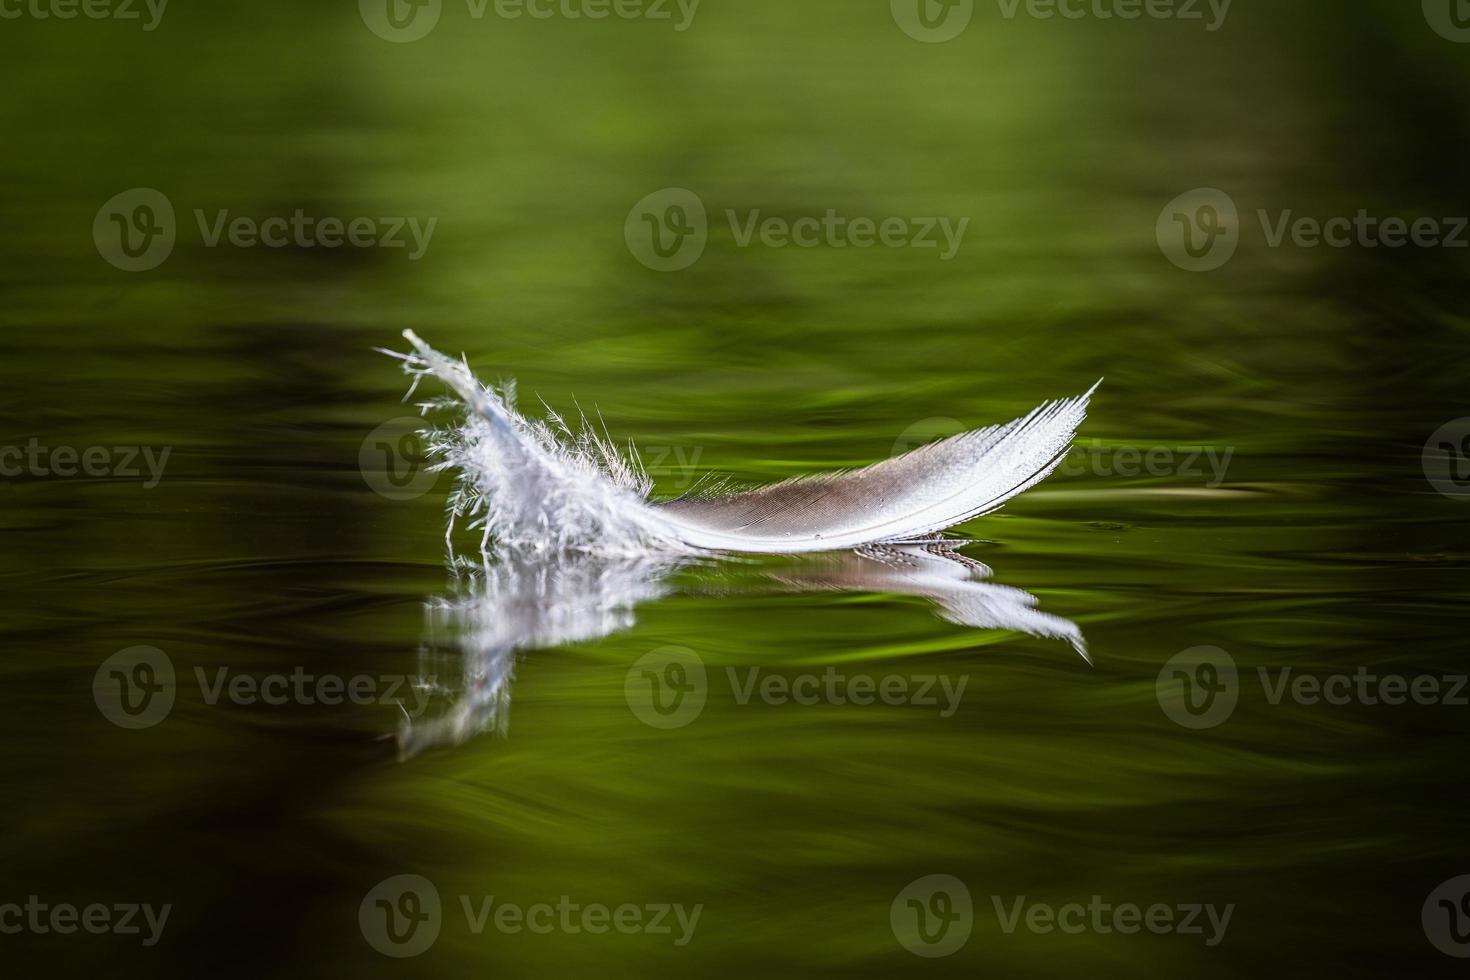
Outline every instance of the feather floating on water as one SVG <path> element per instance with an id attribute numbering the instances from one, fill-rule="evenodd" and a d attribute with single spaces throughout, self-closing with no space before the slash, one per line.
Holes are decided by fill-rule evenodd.
<path id="1" fill-rule="evenodd" d="M 923 540 L 950 527 L 991 512 L 1049 475 L 1064 459 L 1097 385 L 1081 396 L 1049 402 L 1011 422 L 962 433 L 859 469 L 793 479 L 745 492 L 690 496 L 662 502 L 651 500 L 652 480 L 606 436 L 585 423 L 575 430 L 552 411 L 546 420 L 531 420 L 516 412 L 513 386 L 494 388 L 481 384 L 465 363 L 452 361 L 405 330 L 415 352 L 398 355 L 409 374 L 436 376 L 462 400 L 467 410 L 463 425 L 434 433 L 428 447 L 439 469 L 458 470 L 459 481 L 451 498 L 451 525 L 463 518 L 500 548 L 546 549 L 632 555 L 662 552 L 802 553 Z"/>

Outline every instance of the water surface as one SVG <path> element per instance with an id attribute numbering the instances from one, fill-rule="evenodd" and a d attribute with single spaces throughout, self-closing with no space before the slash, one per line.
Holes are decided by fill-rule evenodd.
<path id="1" fill-rule="evenodd" d="M 1257 671 L 1454 676 L 1464 672 L 1465 506 L 1425 481 L 1421 447 L 1463 409 L 1464 253 L 1449 249 L 1269 248 L 1253 213 L 1465 215 L 1466 51 L 1429 31 L 1415 5 L 1239 4 L 1217 33 L 1177 22 L 1007 20 L 982 4 L 962 38 L 925 46 L 898 32 L 885 4 L 708 4 L 687 33 L 638 22 L 473 21 L 451 4 L 433 35 L 409 45 L 381 42 L 348 6 L 211 9 L 180 4 L 152 34 L 105 22 L 7 21 L 0 42 L 14 71 L 0 204 L 0 445 L 170 448 L 162 477 L 24 475 L 0 481 L 6 817 L 1 901 L 172 903 L 157 946 L 126 936 L 0 935 L 6 960 L 65 972 L 362 975 L 1002 975 L 1450 974 L 1420 926 L 1426 896 L 1467 867 L 1459 798 L 1465 707 L 1273 702 Z M 995 588 L 1018 590 L 1086 637 L 1090 666 L 1064 637 L 947 621 L 934 597 L 885 582 L 838 588 L 844 556 L 557 577 L 575 616 L 533 584 L 475 620 L 475 584 L 444 563 L 445 476 L 389 495 L 360 463 L 371 432 L 414 411 L 384 347 L 405 327 L 559 408 L 597 407 L 614 436 L 636 440 L 664 495 L 710 470 L 755 482 L 870 461 L 950 430 L 1007 420 L 1105 376 L 1072 466 L 995 515 L 962 528 Z M 302 207 L 317 214 L 437 216 L 429 251 L 207 248 L 191 210 L 268 216 Z M 965 246 L 948 263 L 923 250 L 739 247 L 724 211 L 796 217 L 847 214 L 969 216 Z M 459 900 L 703 907 L 692 935 L 472 932 Z M 1226 935 L 1005 932 L 995 907 L 1024 902 L 1235 906 Z M 162 189 L 180 213 L 180 242 L 159 269 L 126 274 L 101 261 L 89 232 L 102 201 L 135 185 Z M 1163 204 L 1196 186 L 1227 189 L 1245 217 L 1236 257 L 1211 273 L 1183 273 L 1160 253 L 1154 226 Z M 694 189 L 713 217 L 705 256 L 681 273 L 653 273 L 630 256 L 622 232 L 632 203 L 668 185 Z M 409 873 L 430 880 L 444 903 L 439 938 L 414 959 L 384 957 L 364 937 L 358 909 L 380 882 Z M 108 723 L 92 695 L 99 664 L 138 644 L 165 652 L 179 683 L 166 719 L 136 731 Z M 916 959 L 890 925 L 894 899 L 929 874 L 960 878 L 975 904 L 969 942 L 945 958 Z M 1194 730 L 1171 721 L 1156 693 L 1166 663 L 1200 645 L 1226 651 L 1240 672 L 1239 702 L 1223 724 Z M 781 689 L 827 676 L 965 681 L 956 707 L 741 698 L 752 675 Z M 651 654 L 692 653 L 707 674 L 702 709 L 677 728 L 647 724 L 628 696 Z M 209 694 L 219 680 L 297 675 L 373 678 L 382 703 L 256 702 Z M 446 718 L 449 736 L 404 740 Z"/>

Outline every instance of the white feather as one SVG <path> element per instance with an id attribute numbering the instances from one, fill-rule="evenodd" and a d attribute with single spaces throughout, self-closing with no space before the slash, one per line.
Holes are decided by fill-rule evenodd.
<path id="1" fill-rule="evenodd" d="M 575 431 L 553 412 L 547 421 L 528 420 L 516 412 L 512 387 L 496 390 L 480 383 L 463 363 L 451 361 L 405 330 L 416 352 L 400 356 L 409 374 L 434 374 L 461 398 L 468 409 L 463 425 L 436 433 L 428 446 L 439 468 L 458 470 L 459 483 L 451 499 L 451 530 L 457 518 L 466 518 L 500 548 L 634 555 L 662 552 L 733 552 L 794 553 L 846 549 L 870 544 L 914 541 L 995 510 L 1051 473 L 1065 456 L 1097 385 L 1079 397 L 1050 402 L 1011 422 L 963 433 L 860 469 L 795 479 L 747 492 L 651 501 L 652 480 L 609 441 L 585 423 Z"/>

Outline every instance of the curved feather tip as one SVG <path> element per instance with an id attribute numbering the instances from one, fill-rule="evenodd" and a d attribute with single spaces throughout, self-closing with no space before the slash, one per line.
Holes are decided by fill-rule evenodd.
<path id="1" fill-rule="evenodd" d="M 450 529 L 464 519 L 499 547 L 631 555 L 662 551 L 792 553 L 847 549 L 877 543 L 913 542 L 993 511 L 1048 476 L 1064 459 L 1100 380 L 1081 396 L 1048 402 L 1010 422 L 965 432 L 858 469 L 797 478 L 749 491 L 653 501 L 652 482 L 631 453 L 627 455 L 583 419 L 575 429 L 553 411 L 541 421 L 517 413 L 513 385 L 492 388 L 479 382 L 463 361 L 452 361 L 405 329 L 413 353 L 396 355 L 414 379 L 434 375 L 457 396 L 466 413 L 460 426 L 431 432 L 428 447 L 436 469 L 455 469 L 459 478 L 450 499 Z"/>

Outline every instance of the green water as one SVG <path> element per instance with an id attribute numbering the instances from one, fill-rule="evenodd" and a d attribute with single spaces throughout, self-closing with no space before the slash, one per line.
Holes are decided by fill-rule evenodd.
<path id="1" fill-rule="evenodd" d="M 1467 508 L 1426 481 L 1420 451 L 1437 428 L 1464 415 L 1464 250 L 1269 246 L 1254 214 L 1463 216 L 1470 50 L 1430 31 L 1416 4 L 1237 3 L 1220 31 L 1181 21 L 1011 20 L 981 3 L 967 32 L 944 45 L 910 40 L 883 3 L 706 1 L 686 32 L 656 21 L 476 20 L 451 1 L 428 38 L 398 45 L 373 36 L 351 4 L 172 5 L 154 32 L 116 21 L 0 21 L 11 94 L 0 105 L 0 446 L 169 448 L 160 477 L 25 475 L 0 479 L 4 902 L 170 904 L 157 944 L 129 935 L 0 934 L 0 955 L 22 974 L 385 976 L 1405 975 L 1448 976 L 1460 968 L 1426 939 L 1420 909 L 1439 883 L 1469 871 L 1460 801 L 1468 707 L 1272 701 L 1256 671 L 1450 677 L 1463 672 Z M 1086 635 L 1091 667 L 1061 639 L 948 623 L 921 594 L 793 587 L 830 566 L 778 559 L 680 569 L 579 640 L 519 642 L 490 727 L 400 754 L 404 710 L 392 704 L 211 701 L 204 677 L 435 678 L 419 727 L 465 703 L 465 667 L 486 651 L 442 605 L 474 591 L 444 566 L 445 476 L 408 500 L 376 493 L 359 460 L 370 432 L 405 413 L 405 378 L 379 353 L 406 327 L 558 408 L 597 407 L 614 436 L 636 440 L 666 495 L 708 470 L 755 482 L 869 461 L 950 430 L 1006 420 L 1105 376 L 1072 465 L 995 516 L 965 526 L 970 556 Z M 264 217 L 309 214 L 437 218 L 428 250 L 207 247 L 192 211 Z M 724 212 L 970 218 L 961 250 L 741 246 Z M 1224 935 L 1006 930 L 997 912 L 1024 903 L 1234 906 Z M 460 904 L 699 905 L 693 933 L 473 930 Z M 1166 202 L 1197 186 L 1225 189 L 1242 214 L 1239 251 L 1216 271 L 1189 274 L 1161 255 L 1154 224 Z M 689 269 L 655 273 L 629 254 L 623 222 L 638 199 L 667 186 L 694 190 L 710 213 L 708 248 Z M 179 214 L 175 250 L 157 269 L 124 273 L 101 258 L 90 229 L 104 201 L 131 187 L 158 188 Z M 99 664 L 137 644 L 164 651 L 179 678 L 168 716 L 138 731 L 108 723 L 92 693 Z M 429 879 L 444 904 L 438 940 L 414 958 L 385 957 L 366 938 L 358 910 L 379 882 L 407 873 Z M 1222 725 L 1194 730 L 1169 720 L 1155 684 L 1171 657 L 1201 645 L 1225 650 L 1239 669 L 1238 704 Z M 741 698 L 752 667 L 760 677 L 964 678 L 959 706 Z M 938 873 L 964 881 L 975 909 L 967 942 L 949 956 L 920 959 L 904 948 L 889 915 L 909 883 Z M 694 653 L 707 674 L 704 708 L 682 728 L 655 728 L 629 709 L 630 669 L 671 645 Z M 561 608 L 528 600 L 514 614 L 544 623 Z M 490 628 L 519 622 L 491 606 Z"/>

